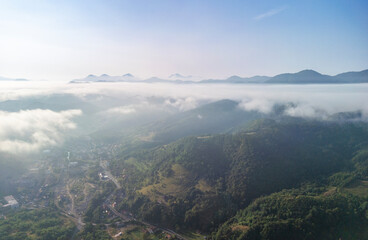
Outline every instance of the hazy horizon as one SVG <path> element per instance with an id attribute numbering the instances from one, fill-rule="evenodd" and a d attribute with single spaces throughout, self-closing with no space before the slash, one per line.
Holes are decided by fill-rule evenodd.
<path id="1" fill-rule="evenodd" d="M 48 79 L 30 79 L 24 76 L 20 76 L 13 78 L 6 76 L 0 76 L 0 81 L 10 81 L 8 82 L 17 81 L 21 82 L 28 81 L 44 82 L 51 81 L 68 83 L 81 80 L 86 82 L 85 83 L 92 81 L 87 79 L 91 77 L 98 79 L 103 79 L 107 82 L 137 82 L 146 81 L 151 79 L 166 80 L 172 81 L 179 80 L 183 82 L 187 81 L 193 83 L 210 80 L 224 80 L 229 79 L 232 77 L 239 77 L 244 79 L 258 77 L 267 77 L 271 78 L 283 74 L 295 74 L 304 71 L 314 71 L 320 74 L 330 76 L 335 76 L 344 73 L 350 73 L 352 72 L 357 73 L 362 72 L 368 70 L 368 68 L 364 69 L 356 70 L 349 70 L 345 72 L 339 72 L 333 75 L 329 75 L 323 72 L 319 72 L 312 69 L 301 69 L 295 72 L 281 72 L 274 75 L 265 75 L 259 74 L 248 76 L 240 76 L 235 74 L 229 75 L 224 77 L 204 78 L 200 76 L 190 75 L 192 74 L 185 75 L 178 73 L 173 73 L 169 75 L 163 76 L 158 76 L 152 75 L 145 78 L 131 73 L 123 73 L 116 75 L 112 75 L 107 73 L 97 74 L 92 73 L 72 79 L 46 80 Z M 124 79 L 125 75 L 129 75 L 128 79 Z M 355 84 L 353 83 L 341 82 L 344 84 Z M 325 83 L 314 83 L 317 84 L 327 84 Z M 108 79 L 104 79 L 104 76 L 108 77 Z M 357 83 L 365 83 L 363 82 L 354 82 Z M 255 81 L 250 83 L 256 83 Z M 289 84 L 295 84 L 295 82 Z"/>

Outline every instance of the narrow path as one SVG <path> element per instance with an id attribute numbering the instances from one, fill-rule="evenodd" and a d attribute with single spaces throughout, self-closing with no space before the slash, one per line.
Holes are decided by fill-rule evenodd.
<path id="1" fill-rule="evenodd" d="M 175 235 L 179 238 L 183 240 L 186 240 L 186 238 L 172 230 L 164 228 L 162 228 L 156 225 L 148 223 L 148 222 L 137 220 L 136 218 L 126 215 L 124 215 L 120 213 L 116 210 L 109 204 L 107 204 L 108 208 L 117 216 L 123 219 L 124 222 L 133 221 L 135 221 L 142 224 L 152 228 L 154 227 L 166 233 L 170 234 Z"/>
<path id="2" fill-rule="evenodd" d="M 71 207 L 70 211 L 72 215 L 76 216 L 75 210 L 74 206 L 75 206 L 74 200 L 74 196 L 70 193 L 70 190 L 69 183 L 66 184 L 67 193 L 71 201 Z M 73 183 L 72 181 L 71 185 Z"/>
<path id="3" fill-rule="evenodd" d="M 107 161 L 105 161 L 101 160 L 100 162 L 100 166 L 104 169 L 105 173 L 109 178 L 110 179 L 113 181 L 117 188 L 118 189 L 122 188 L 121 187 L 120 183 L 118 181 L 112 174 L 109 170 L 107 166 Z"/>
<path id="4" fill-rule="evenodd" d="M 66 185 L 67 193 L 68 195 L 71 200 L 71 205 L 70 214 L 68 215 L 73 215 L 76 220 L 77 228 L 79 230 L 81 230 L 85 224 L 82 220 L 81 216 L 75 211 L 75 202 L 74 197 L 70 192 L 69 184 Z"/>

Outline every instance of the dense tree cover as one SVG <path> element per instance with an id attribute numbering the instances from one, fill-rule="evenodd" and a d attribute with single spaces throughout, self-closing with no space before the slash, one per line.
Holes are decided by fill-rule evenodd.
<path id="1" fill-rule="evenodd" d="M 213 234 L 214 239 L 302 239 L 366 239 L 368 236 L 368 198 L 363 199 L 355 196 L 336 193 L 329 195 L 312 196 L 308 194 L 298 194 L 297 191 L 285 191 L 260 198 L 256 200 L 245 209 L 238 212 L 236 216 L 220 227 L 217 233 Z"/>
<path id="2" fill-rule="evenodd" d="M 83 230 L 83 231 L 78 234 L 77 238 L 83 240 L 108 240 L 112 239 L 106 231 L 106 227 L 103 225 L 97 225 L 93 226 L 91 223 L 87 223 Z"/>
<path id="3" fill-rule="evenodd" d="M 51 239 L 64 240 L 70 239 L 73 234 L 75 227 L 74 223 L 59 214 L 59 213 L 52 209 L 38 209 L 36 210 L 22 210 L 15 212 L 6 215 L 6 218 L 0 218 L 0 239 L 7 240 L 17 240 L 21 239 L 26 240 L 47 240 Z"/>
<path id="4" fill-rule="evenodd" d="M 340 176 L 327 177 L 341 171 L 350 173 L 357 165 L 361 176 L 366 175 L 365 163 L 363 160 L 365 152 L 361 152 L 353 158 L 354 154 L 368 144 L 368 129 L 365 123 L 349 123 L 321 122 L 290 119 L 286 122 L 277 122 L 273 120 L 256 121 L 248 130 L 233 134 L 228 134 L 200 137 L 189 137 L 152 150 L 138 151 L 127 156 L 122 161 L 130 160 L 128 165 L 132 173 L 125 181 L 126 198 L 120 205 L 122 209 L 129 209 L 143 219 L 172 227 L 197 229 L 208 232 L 215 230 L 218 225 L 234 215 L 236 211 L 247 206 L 256 198 L 279 191 L 283 189 L 297 187 L 304 182 L 313 180 L 327 183 Z M 173 166 L 176 164 L 183 167 L 190 173 L 186 177 L 194 181 L 183 181 L 184 189 L 180 194 L 163 193 L 154 188 L 155 184 L 164 182 L 173 175 Z M 136 191 L 144 186 L 152 186 L 152 193 L 161 196 L 165 199 L 164 203 L 153 201 L 149 193 L 143 194 Z M 197 183 L 203 179 L 211 188 L 210 192 L 199 189 Z M 121 171 L 118 162 L 114 162 L 114 168 L 116 172 Z M 128 164 L 122 164 L 125 168 Z"/>

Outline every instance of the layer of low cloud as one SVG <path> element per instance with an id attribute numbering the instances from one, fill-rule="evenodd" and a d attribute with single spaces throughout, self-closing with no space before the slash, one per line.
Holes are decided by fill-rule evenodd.
<path id="1" fill-rule="evenodd" d="M 23 153 L 34 152 L 46 147 L 57 145 L 62 142 L 64 134 L 63 133 L 68 130 L 74 129 L 78 126 L 72 121 L 73 118 L 82 114 L 81 110 L 72 110 L 56 112 L 49 110 L 36 109 L 34 110 L 28 110 L 16 112 L 10 112 L 0 111 L 0 151 L 14 153 Z"/>
<path id="2" fill-rule="evenodd" d="M 274 85 L 258 84 L 197 84 L 141 83 L 104 83 L 76 84 L 33 82 L 20 85 L 0 85 L 1 101 L 17 98 L 24 98 L 29 96 L 48 95 L 58 93 L 75 95 L 86 101 L 91 101 L 85 97 L 95 93 L 118 101 L 120 105 L 111 106 L 106 103 L 105 113 L 126 116 L 148 110 L 161 110 L 166 108 L 170 110 L 184 111 L 193 109 L 203 104 L 223 99 L 239 100 L 241 109 L 248 110 L 253 110 L 265 113 L 270 113 L 276 105 L 285 104 L 289 106 L 283 113 L 287 115 L 302 117 L 312 117 L 324 119 L 333 114 L 341 112 L 353 112 L 360 111 L 364 119 L 368 119 L 368 106 L 364 103 L 368 102 L 368 84 L 358 84 L 294 85 L 288 85 L 278 84 Z M 104 102 L 105 97 L 98 97 Z"/>

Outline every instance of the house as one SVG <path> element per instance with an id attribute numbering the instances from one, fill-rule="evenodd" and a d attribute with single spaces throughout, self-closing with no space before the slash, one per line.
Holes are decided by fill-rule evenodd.
<path id="1" fill-rule="evenodd" d="M 102 173 L 97 174 L 99 175 L 100 180 L 107 180 L 110 178 L 108 176 Z"/>
<path id="2" fill-rule="evenodd" d="M 3 198 L 7 201 L 7 204 L 5 205 L 2 206 L 4 207 L 12 207 L 10 208 L 14 209 L 19 207 L 19 204 L 15 198 L 11 195 L 7 196 Z"/>

